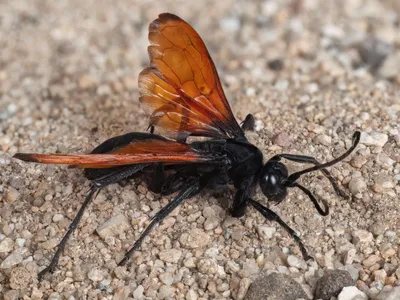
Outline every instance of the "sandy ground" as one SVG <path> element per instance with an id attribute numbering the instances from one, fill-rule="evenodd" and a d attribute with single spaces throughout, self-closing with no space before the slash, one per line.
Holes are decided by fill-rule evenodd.
<path id="1" fill-rule="evenodd" d="M 17 1 L 0 1 L 0 291 L 6 299 L 110 299 L 241 299 L 246 291 L 244 279 L 252 281 L 262 269 L 276 269 L 297 279 L 310 294 L 315 287 L 315 279 L 323 268 L 348 268 L 358 271 L 357 287 L 373 298 L 386 286 L 400 285 L 400 200 L 400 126 L 400 75 L 400 7 L 398 1 L 311 1 L 221 1 L 217 5 L 212 1 Z M 303 240 L 317 260 L 302 268 L 288 265 L 286 258 L 290 253 L 299 256 L 299 250 L 291 238 L 276 224 L 267 222 L 251 208 L 241 220 L 233 220 L 225 214 L 231 195 L 218 199 L 206 193 L 188 201 L 151 234 L 128 268 L 116 268 L 116 264 L 154 214 L 168 199 L 155 196 L 136 180 L 108 186 L 87 210 L 77 232 L 67 245 L 56 272 L 38 284 L 35 274 L 45 266 L 87 191 L 89 184 L 80 171 L 60 167 L 22 163 L 11 158 L 15 152 L 77 153 L 89 151 L 107 138 L 132 131 L 144 131 L 147 126 L 146 117 L 138 102 L 137 75 L 148 63 L 146 49 L 148 24 L 162 12 L 172 12 L 189 21 L 204 39 L 215 62 L 233 110 L 239 121 L 252 112 L 257 120 L 257 131 L 249 134 L 249 139 L 263 150 L 266 158 L 280 152 L 312 155 L 325 162 L 346 150 L 356 129 L 363 132 L 362 143 L 352 158 L 332 168 L 333 175 L 351 196 L 348 200 L 338 198 L 326 180 L 317 173 L 300 180 L 317 195 L 330 203 L 331 213 L 327 218 L 319 216 L 307 198 L 294 190 L 281 205 L 272 208 L 301 233 Z M 110 220 L 120 225 L 100 237 L 95 230 Z M 302 167 L 288 162 L 291 171 Z"/>

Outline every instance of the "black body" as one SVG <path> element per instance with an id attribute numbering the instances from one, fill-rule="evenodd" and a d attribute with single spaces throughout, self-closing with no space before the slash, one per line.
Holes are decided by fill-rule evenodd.
<path id="1" fill-rule="evenodd" d="M 191 148 L 199 152 L 214 153 L 212 154 L 227 158 L 225 164 L 213 164 L 195 163 L 163 166 L 162 164 L 143 164 L 143 169 L 135 174 L 137 176 L 143 175 L 148 181 L 148 187 L 153 192 L 168 195 L 177 191 L 184 183 L 184 181 L 199 181 L 200 185 L 199 189 L 210 188 L 214 188 L 219 185 L 223 185 L 232 184 L 245 195 L 249 196 L 256 186 L 257 175 L 263 167 L 263 154 L 258 148 L 251 144 L 245 139 L 230 139 L 226 140 L 212 140 L 191 143 Z M 159 139 L 163 140 L 165 138 L 156 134 L 135 132 L 115 137 L 108 140 L 96 147 L 91 153 L 109 153 L 119 148 L 123 148 L 134 140 Z M 131 168 L 131 164 L 127 166 L 97 169 L 85 169 L 85 176 L 89 179 L 94 181 Z M 234 204 L 232 214 L 239 217 L 244 215 L 244 211 L 240 213 L 235 210 L 236 205 Z"/>
<path id="2" fill-rule="evenodd" d="M 101 188 L 113 183 L 135 176 L 142 176 L 147 181 L 150 191 L 164 195 L 179 192 L 172 200 L 154 216 L 150 223 L 118 265 L 124 265 L 129 259 L 135 250 L 139 248 L 143 240 L 153 227 L 162 220 L 186 199 L 192 197 L 205 189 L 214 189 L 228 185 L 233 185 L 236 191 L 230 211 L 231 215 L 235 217 L 242 217 L 245 213 L 246 208 L 249 204 L 262 214 L 266 219 L 277 222 L 294 238 L 306 260 L 311 258 L 296 232 L 292 229 L 273 211 L 252 199 L 258 184 L 268 200 L 280 203 L 287 195 L 287 188 L 296 187 L 303 191 L 310 199 L 320 214 L 326 216 L 329 212 L 326 202 L 322 200 L 323 208 L 308 189 L 296 182 L 304 174 L 319 170 L 328 178 L 336 193 L 343 197 L 347 196 L 339 187 L 326 169 L 347 157 L 356 147 L 360 139 L 360 132 L 356 132 L 353 136 L 353 145 L 341 156 L 329 162 L 321 164 L 313 157 L 300 155 L 282 154 L 274 156 L 264 164 L 262 152 L 248 141 L 244 135 L 230 139 L 212 139 L 190 143 L 190 148 L 196 152 L 213 155 L 215 162 L 177 164 L 149 163 L 135 164 L 109 168 L 89 169 L 84 170 L 85 176 L 92 181 L 92 187 L 84 202 L 59 245 L 50 265 L 39 273 L 39 280 L 48 271 L 53 272 L 58 263 L 59 257 L 67 241 L 77 226 L 87 206 L 95 197 Z M 92 154 L 111 153 L 136 141 L 165 140 L 164 137 L 154 134 L 152 127 L 150 133 L 130 133 L 112 138 L 102 143 L 91 152 Z M 282 158 L 302 163 L 310 163 L 314 166 L 289 175 L 286 166 L 280 162 Z M 249 114 L 242 125 L 242 130 L 249 130 L 253 128 L 254 118 Z M 187 143 L 184 138 L 180 143 Z"/>

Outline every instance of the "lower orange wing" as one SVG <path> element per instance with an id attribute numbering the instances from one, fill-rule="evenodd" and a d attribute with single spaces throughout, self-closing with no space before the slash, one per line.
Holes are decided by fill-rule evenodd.
<path id="1" fill-rule="evenodd" d="M 13 157 L 24 161 L 48 164 L 66 164 L 81 168 L 106 168 L 125 165 L 144 163 L 150 163 L 161 162 L 169 164 L 194 163 L 197 162 L 218 162 L 220 158 L 210 153 L 202 153 L 193 149 L 189 144 L 182 144 L 174 141 L 158 139 L 147 139 L 149 140 L 137 141 L 135 140 L 123 146 L 106 153 L 86 154 L 48 154 L 26 153 L 17 153 Z"/>

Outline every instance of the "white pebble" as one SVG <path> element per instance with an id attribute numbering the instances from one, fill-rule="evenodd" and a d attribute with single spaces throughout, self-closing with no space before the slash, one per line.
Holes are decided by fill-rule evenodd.
<path id="1" fill-rule="evenodd" d="M 20 248 L 16 250 L 8 256 L 1 262 L 0 267 L 2 269 L 7 269 L 22 262 L 23 260 L 23 253 L 27 251 L 26 250 L 25 248 Z"/>
<path id="2" fill-rule="evenodd" d="M 166 272 L 167 273 L 163 273 L 159 275 L 159 279 L 165 284 L 169 286 L 172 285 L 173 281 L 174 281 L 173 277 L 170 273 Z"/>
<path id="3" fill-rule="evenodd" d="M 183 252 L 175 249 L 166 249 L 168 250 L 164 250 L 159 253 L 160 260 L 170 263 L 177 263 L 179 260 Z"/>
<path id="4" fill-rule="evenodd" d="M 105 240 L 110 237 L 116 236 L 116 235 L 120 234 L 129 228 L 130 226 L 127 219 L 124 215 L 120 214 L 112 217 L 104 223 L 97 228 L 96 231 L 99 235 L 99 236 Z"/>
<path id="5" fill-rule="evenodd" d="M 136 299 L 141 299 L 143 296 L 144 291 L 144 287 L 141 285 L 139 285 L 135 290 L 133 293 L 133 297 Z"/>
<path id="6" fill-rule="evenodd" d="M 275 227 L 271 227 L 266 225 L 261 225 L 256 227 L 257 231 L 260 236 L 266 239 L 271 239 L 274 235 L 276 233 L 276 229 Z"/>
<path id="7" fill-rule="evenodd" d="M 358 289 L 357 287 L 353 286 L 347 286 L 349 287 L 344 287 L 340 294 L 338 296 L 338 300 L 367 300 L 368 298 L 366 294 L 359 290 Z"/>
<path id="8" fill-rule="evenodd" d="M 6 237 L 5 239 L 0 242 L 0 253 L 3 253 L 12 251 L 14 246 L 14 241 L 10 238 Z"/>
<path id="9" fill-rule="evenodd" d="M 55 214 L 52 219 L 54 223 L 55 222 L 58 222 L 64 219 L 64 216 L 61 214 Z"/>
<path id="10" fill-rule="evenodd" d="M 296 267 L 296 268 L 305 270 L 307 269 L 307 265 L 305 261 L 302 259 L 298 258 L 298 257 L 293 255 L 289 255 L 287 259 L 289 266 Z"/>
<path id="11" fill-rule="evenodd" d="M 189 289 L 189 290 L 186 295 L 186 300 L 196 300 L 198 299 L 198 295 L 196 293 L 193 289 Z"/>
<path id="12" fill-rule="evenodd" d="M 159 290 L 157 299 L 170 299 L 174 291 L 174 288 L 171 287 L 166 285 L 162 285 Z"/>
<path id="13" fill-rule="evenodd" d="M 102 272 L 99 269 L 95 268 L 91 270 L 88 273 L 88 278 L 93 281 L 96 282 L 103 280 L 104 276 Z"/>
<path id="14" fill-rule="evenodd" d="M 383 147 L 386 143 L 388 140 L 388 135 L 383 133 L 375 132 L 369 133 L 371 134 L 365 133 L 363 132 L 361 135 L 360 143 L 369 146 L 376 146 Z"/>
<path id="15" fill-rule="evenodd" d="M 372 233 L 365 230 L 354 230 L 352 233 L 352 238 L 354 244 L 363 243 L 372 242 L 373 238 L 373 237 Z"/>

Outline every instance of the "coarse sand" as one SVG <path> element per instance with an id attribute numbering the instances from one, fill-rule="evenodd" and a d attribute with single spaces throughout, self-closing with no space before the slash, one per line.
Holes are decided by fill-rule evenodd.
<path id="1" fill-rule="evenodd" d="M 356 280 L 356 287 L 373 299 L 400 283 L 400 125 L 400 1 L 357 0 L 325 1 L 320 0 L 222 1 L 82 1 L 16 0 L 0 2 L 0 294 L 7 299 L 243 299 L 251 282 L 262 272 L 277 271 L 296 279 L 311 298 L 317 281 L 325 269 L 346 269 Z M 88 191 L 89 183 L 79 170 L 59 166 L 25 163 L 11 158 L 17 152 L 64 153 L 86 153 L 108 138 L 125 133 L 146 130 L 148 120 L 138 102 L 138 74 L 147 65 L 148 25 L 161 12 L 173 12 L 193 25 L 204 40 L 217 67 L 226 93 L 236 117 L 241 122 L 249 112 L 256 117 L 256 131 L 248 134 L 248 139 L 262 150 L 266 159 L 279 153 L 312 155 L 322 162 L 342 154 L 350 145 L 353 131 L 362 130 L 361 144 L 350 158 L 331 168 L 332 174 L 351 197 L 345 200 L 336 196 L 328 181 L 319 174 L 306 175 L 300 182 L 330 204 L 330 216 L 319 216 L 307 197 L 294 189 L 280 206 L 270 206 L 298 232 L 315 260 L 304 263 L 296 243 L 278 224 L 267 221 L 253 209 L 248 209 L 245 217 L 236 220 L 228 215 L 233 189 L 221 197 L 205 193 L 188 200 L 151 233 L 125 268 L 116 265 L 154 215 L 171 198 L 154 195 L 137 179 L 107 186 L 89 207 L 62 255 L 57 270 L 39 283 L 35 274 L 48 264 L 56 247 Z M 302 169 L 302 165 L 286 162 L 291 171 Z M 265 198 L 260 194 L 255 198 L 264 203 Z"/>

